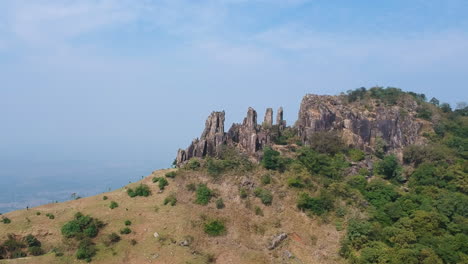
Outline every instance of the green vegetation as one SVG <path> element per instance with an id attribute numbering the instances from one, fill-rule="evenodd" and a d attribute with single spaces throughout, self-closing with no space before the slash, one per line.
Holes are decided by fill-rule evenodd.
<path id="1" fill-rule="evenodd" d="M 256 215 L 261 216 L 263 216 L 264 215 L 262 210 L 259 206 L 255 206 L 254 210 Z"/>
<path id="2" fill-rule="evenodd" d="M 402 181 L 401 175 L 401 171 L 402 169 L 400 165 L 396 156 L 394 155 L 388 155 L 381 161 L 376 163 L 375 168 L 375 173 L 382 175 L 385 179 L 392 180 Z"/>
<path id="3" fill-rule="evenodd" d="M 121 239 L 121 237 L 116 233 L 114 232 L 112 233 L 108 235 L 107 234 L 107 238 L 104 243 L 107 246 L 109 246 L 113 244 L 118 243 Z"/>
<path id="4" fill-rule="evenodd" d="M 168 186 L 169 183 L 168 182 L 166 178 L 160 177 L 155 177 L 152 179 L 153 183 L 154 183 L 158 182 L 158 186 L 160 190 L 164 190 L 166 186 Z"/>
<path id="5" fill-rule="evenodd" d="M 102 222 L 88 215 L 84 215 L 79 212 L 75 214 L 74 219 L 66 223 L 62 226 L 61 231 L 62 235 L 67 239 L 74 238 L 79 241 L 78 250 L 77 248 L 76 255 L 77 259 L 83 259 L 90 263 L 92 258 L 96 253 L 96 249 L 91 239 L 97 236 L 99 231 L 104 225 Z"/>
<path id="6" fill-rule="evenodd" d="M 10 219 L 6 217 L 2 217 L 2 221 L 4 224 L 8 224 L 12 222 L 11 221 Z"/>
<path id="7" fill-rule="evenodd" d="M 35 256 L 43 255 L 44 253 L 43 249 L 41 248 L 42 244 L 36 237 L 30 234 L 25 237 L 21 238 L 13 234 L 8 234 L 6 241 L 0 244 L 0 259 L 11 259 L 25 257 L 28 255 Z"/>
<path id="8" fill-rule="evenodd" d="M 224 225 L 223 221 L 219 220 L 212 220 L 206 223 L 205 222 L 204 229 L 205 233 L 206 233 L 211 236 L 219 236 L 225 233 L 226 231 L 225 225 Z"/>
<path id="9" fill-rule="evenodd" d="M 112 200 L 109 206 L 110 209 L 114 209 L 118 207 L 119 206 L 117 202 L 113 201 Z"/>
<path id="10" fill-rule="evenodd" d="M 297 201 L 297 205 L 298 209 L 305 211 L 309 211 L 316 215 L 321 215 L 333 209 L 333 205 L 334 203 L 333 199 L 328 193 L 322 192 L 320 196 L 316 198 L 312 197 L 308 194 L 304 192 L 300 193 Z"/>
<path id="11" fill-rule="evenodd" d="M 269 147 L 266 147 L 263 151 L 263 157 L 261 163 L 263 167 L 269 170 L 277 170 L 281 172 L 285 170 L 288 162 L 289 162 L 289 160 L 285 158 L 281 157 L 280 152 L 276 151 Z"/>
<path id="12" fill-rule="evenodd" d="M 107 200 L 109 198 L 107 196 L 103 196 L 103 200 Z"/>
<path id="13" fill-rule="evenodd" d="M 144 184 L 140 184 L 139 186 L 134 189 L 136 190 L 134 190 L 131 188 L 128 189 L 127 192 L 128 195 L 133 198 L 133 197 L 140 196 L 147 197 L 152 194 L 151 193 L 150 187 Z M 164 179 L 163 177 L 162 179 Z"/>
<path id="14" fill-rule="evenodd" d="M 240 187 L 239 193 L 241 198 L 244 199 L 248 197 L 248 193 L 246 189 L 242 187 L 241 189 Z"/>
<path id="15" fill-rule="evenodd" d="M 262 175 L 261 179 L 261 183 L 264 185 L 267 185 L 271 183 L 271 175 L 267 173 L 267 174 Z"/>
<path id="16" fill-rule="evenodd" d="M 352 161 L 357 162 L 361 161 L 365 159 L 365 154 L 362 150 L 356 149 L 349 149 L 348 152 L 348 156 Z"/>
<path id="17" fill-rule="evenodd" d="M 46 217 L 47 217 L 52 220 L 56 218 L 55 217 L 54 214 L 48 213 L 47 212 Z"/>
<path id="18" fill-rule="evenodd" d="M 170 178 L 175 178 L 177 174 L 175 171 L 172 171 L 167 173 L 166 172 L 165 177 Z"/>
<path id="19" fill-rule="evenodd" d="M 212 190 L 208 188 L 206 184 L 199 184 L 196 190 L 196 198 L 195 203 L 202 205 L 207 205 L 210 201 L 213 195 L 213 191 Z"/>
<path id="20" fill-rule="evenodd" d="M 220 198 L 216 200 L 216 208 L 219 209 L 223 209 L 225 206 L 224 202 L 222 198 Z"/>
<path id="21" fill-rule="evenodd" d="M 273 197 L 272 193 L 268 190 L 261 188 L 256 188 L 254 191 L 254 195 L 260 199 L 264 205 L 271 205 L 273 198 Z"/>
<path id="22" fill-rule="evenodd" d="M 120 230 L 120 234 L 130 234 L 132 231 L 130 228 L 126 227 L 121 229 Z"/>
<path id="23" fill-rule="evenodd" d="M 170 204 L 168 205 L 175 206 L 177 202 L 177 199 L 175 193 L 171 193 L 170 195 L 165 198 L 163 202 L 164 204 L 165 205 Z"/>
<path id="24" fill-rule="evenodd" d="M 127 220 L 124 222 L 125 226 L 129 226 L 133 224 L 132 223 L 130 220 Z"/>

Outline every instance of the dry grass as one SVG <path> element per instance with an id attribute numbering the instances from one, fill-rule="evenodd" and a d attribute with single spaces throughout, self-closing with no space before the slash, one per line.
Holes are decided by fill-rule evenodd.
<path id="1" fill-rule="evenodd" d="M 260 176 L 266 171 L 260 170 L 243 175 L 234 174 L 215 180 L 201 172 L 181 171 L 175 179 L 169 179 L 169 185 L 162 193 L 158 193 L 159 189 L 151 180 L 154 176 L 161 177 L 170 170 L 159 170 L 141 181 L 117 190 L 95 196 L 62 203 L 50 204 L 34 208 L 4 214 L 13 221 L 9 224 L 0 224 L 0 239 L 3 240 L 9 232 L 21 235 L 33 234 L 42 241 L 44 249 L 48 252 L 53 248 L 63 249 L 64 257 L 57 257 L 51 252 L 43 256 L 14 260 L 1 260 L 0 263 L 26 263 L 30 264 L 55 263 L 81 263 L 75 259 L 73 250 L 68 250 L 60 232 L 61 225 L 73 218 L 74 213 L 79 211 L 97 218 L 107 223 L 95 240 L 99 250 L 92 263 L 114 264 L 119 263 L 162 263 L 166 264 L 193 263 L 208 263 L 208 255 L 212 254 L 216 259 L 215 263 L 253 263 L 342 263 L 337 253 L 339 248 L 339 241 L 344 232 L 337 232 L 332 220 L 329 224 L 321 219 L 314 219 L 297 210 L 295 206 L 297 191 L 287 188 L 284 184 L 283 176 L 274 176 L 273 183 L 264 187 L 272 191 L 274 197 L 272 206 L 266 206 L 252 195 L 246 199 L 240 199 L 239 194 L 240 184 L 248 180 L 260 186 Z M 186 189 L 186 184 L 191 183 L 207 183 L 224 201 L 225 209 L 216 209 L 215 199 L 207 206 L 194 204 L 195 194 Z M 228 233 L 218 237 L 210 237 L 203 232 L 204 219 L 224 219 Z M 127 219 L 132 221 L 131 229 L 133 233 L 121 236 L 122 240 L 116 244 L 106 248 L 102 242 L 106 235 L 120 230 Z M 143 182 L 152 188 L 152 196 L 130 198 L 126 193 L 127 187 L 134 187 Z M 276 250 L 268 250 L 267 246 L 272 236 L 282 232 L 288 232 L 289 236 Z M 171 193 L 175 193 L 178 201 L 175 206 L 163 205 L 163 199 Z M 178 244 L 188 236 L 194 237 L 194 242 L 188 247 L 183 247 Z M 284 253 L 288 249 L 296 258 L 284 259 Z M 256 215 L 254 209 L 256 205 L 262 209 L 264 216 Z M 110 201 L 116 201 L 120 206 L 112 210 L 109 207 Z M 53 220 L 46 217 L 46 212 L 56 215 Z M 161 239 L 154 238 L 153 233 L 158 231 Z M 133 246 L 129 243 L 133 238 L 139 243 Z M 108 200 L 101 199 L 105 194 Z M 35 212 L 42 212 L 39 216 Z"/>

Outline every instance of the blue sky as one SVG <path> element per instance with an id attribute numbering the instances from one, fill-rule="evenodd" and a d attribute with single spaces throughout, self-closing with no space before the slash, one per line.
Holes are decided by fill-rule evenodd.
<path id="1" fill-rule="evenodd" d="M 287 122 L 294 123 L 302 96 L 307 93 L 332 94 L 363 86 L 393 86 L 426 94 L 452 104 L 468 100 L 468 0 L 392 0 L 386 1 L 270 0 L 1 0 L 0 5 L 0 96 L 0 124 L 0 160 L 71 161 L 110 161 L 124 164 L 145 161 L 149 168 L 168 167 L 178 148 L 187 146 L 192 139 L 200 135 L 205 119 L 212 110 L 226 110 L 228 128 L 232 122 L 240 122 L 249 106 L 256 108 L 262 117 L 265 107 L 284 107 Z"/>

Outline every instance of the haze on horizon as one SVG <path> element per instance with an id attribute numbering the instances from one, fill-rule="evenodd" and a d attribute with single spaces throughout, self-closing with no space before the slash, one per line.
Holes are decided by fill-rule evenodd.
<path id="1" fill-rule="evenodd" d="M 170 166 L 178 148 L 182 148 L 200 134 L 206 118 L 212 110 L 226 110 L 227 124 L 241 121 L 248 107 L 255 107 L 261 118 L 267 107 L 284 107 L 286 119 L 290 125 L 296 120 L 300 100 L 305 93 L 335 94 L 363 86 L 393 86 L 427 95 L 452 104 L 467 100 L 468 52 L 468 2 L 463 0 L 369 1 L 281 0 L 144 0 L 140 1 L 128 0 L 5 0 L 0 2 L 0 114 L 0 182 L 0 212 L 40 203 L 66 199 L 73 192 L 88 195 L 118 187 L 149 173 L 154 169 Z"/>

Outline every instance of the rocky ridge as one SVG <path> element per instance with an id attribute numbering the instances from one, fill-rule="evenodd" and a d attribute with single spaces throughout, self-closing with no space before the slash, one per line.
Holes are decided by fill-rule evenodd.
<path id="1" fill-rule="evenodd" d="M 390 106 L 374 101 L 364 105 L 360 103 L 348 103 L 345 96 L 334 96 L 307 94 L 302 100 L 297 120 L 292 129 L 297 133 L 303 145 L 310 145 L 314 133 L 320 132 L 333 131 L 338 133 L 347 145 L 369 151 L 375 151 L 376 147 L 382 147 L 384 152 L 390 152 L 401 156 L 404 147 L 411 144 L 423 144 L 425 141 L 421 134 L 425 122 L 415 116 L 418 105 L 416 101 L 407 98 L 398 104 Z M 225 112 L 212 112 L 206 121 L 204 130 L 200 138 L 194 139 L 187 149 L 179 149 L 176 160 L 177 166 L 181 166 L 193 157 L 218 156 L 223 146 L 232 146 L 254 158 L 259 159 L 261 150 L 266 146 L 273 145 L 273 137 L 279 136 L 286 127 L 286 122 L 283 118 L 283 107 L 278 108 L 276 119 L 276 124 L 273 124 L 273 110 L 268 107 L 262 125 L 257 124 L 257 112 L 250 107 L 245 118 L 241 124 L 234 124 L 226 133 L 224 128 Z"/>

